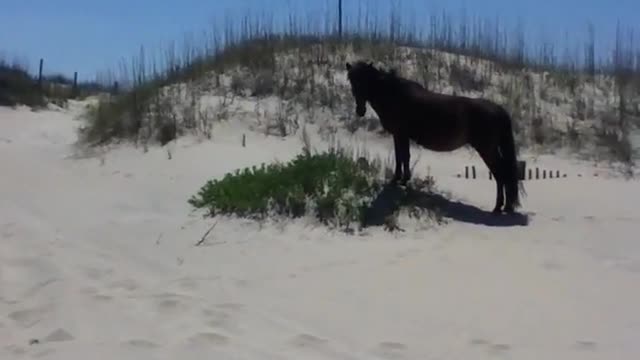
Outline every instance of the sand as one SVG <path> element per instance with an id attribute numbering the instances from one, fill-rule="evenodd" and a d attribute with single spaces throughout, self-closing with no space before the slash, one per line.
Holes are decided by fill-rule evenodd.
<path id="1" fill-rule="evenodd" d="M 529 224 L 492 224 L 484 214 L 493 207 L 495 188 L 478 158 L 467 151 L 443 154 L 414 150 L 419 156 L 417 174 L 429 172 L 452 200 L 466 204 L 466 211 L 450 212 L 447 223 L 437 226 L 404 223 L 405 231 L 392 233 L 376 226 L 354 236 L 322 227 L 307 219 L 262 224 L 240 219 L 208 219 L 192 209 L 186 200 L 208 180 L 240 167 L 290 158 L 300 151 L 299 137 L 281 138 L 254 132 L 232 122 L 216 127 L 212 141 L 185 137 L 163 148 L 153 146 L 147 151 L 125 144 L 92 156 L 83 156 L 73 147 L 79 122 L 73 119 L 83 104 L 72 102 L 70 108 L 32 112 L 25 108 L 0 108 L 0 359 L 8 359 L 320 359 L 637 359 L 640 355 L 640 241 L 640 197 L 638 182 L 608 175 L 605 169 L 553 156 L 540 157 L 538 165 L 561 170 L 568 177 L 527 182 L 522 211 L 528 216 Z M 371 137 L 365 145 L 384 153 L 391 149 L 391 139 Z M 477 164 L 481 179 L 472 180 L 455 177 L 468 164 Z M 193 246 L 215 221 L 219 221 L 202 246 Z M 246 147 L 241 147 L 242 134 L 247 134 Z"/>

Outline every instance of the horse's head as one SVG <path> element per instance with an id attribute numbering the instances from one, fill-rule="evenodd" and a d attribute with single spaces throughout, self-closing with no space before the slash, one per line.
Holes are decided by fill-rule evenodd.
<path id="1" fill-rule="evenodd" d="M 366 103 L 369 99 L 369 92 L 371 88 L 371 83 L 377 73 L 377 71 L 372 63 L 367 63 L 360 61 L 353 64 L 347 62 L 346 64 L 347 76 L 351 86 L 351 90 L 356 102 L 356 114 L 360 117 L 364 116 L 366 112 Z"/>

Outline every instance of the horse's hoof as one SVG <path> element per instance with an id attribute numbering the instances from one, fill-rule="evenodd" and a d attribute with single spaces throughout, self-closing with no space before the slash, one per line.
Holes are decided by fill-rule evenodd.
<path id="1" fill-rule="evenodd" d="M 499 207 L 492 209 L 492 214 L 495 215 L 501 215 L 502 213 L 502 211 L 500 207 Z"/>
<path id="2" fill-rule="evenodd" d="M 394 186 L 400 184 L 402 185 L 403 183 L 403 181 L 400 176 L 396 176 L 391 179 L 389 184 Z"/>

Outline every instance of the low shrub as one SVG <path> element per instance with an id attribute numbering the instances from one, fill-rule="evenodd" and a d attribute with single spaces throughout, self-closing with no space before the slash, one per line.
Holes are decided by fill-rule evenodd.
<path id="1" fill-rule="evenodd" d="M 305 215 L 312 215 L 323 223 L 340 226 L 362 221 L 365 210 L 383 184 L 379 178 L 380 166 L 362 157 L 355 160 L 342 150 L 331 150 L 324 153 L 316 154 L 302 153 L 286 164 L 278 163 L 251 167 L 228 174 L 221 179 L 210 180 L 188 202 L 196 208 L 207 208 L 212 216 L 220 214 L 259 218 L 276 214 L 295 218 Z"/>
<path id="2" fill-rule="evenodd" d="M 207 209 L 210 216 L 233 215 L 261 220 L 274 215 L 295 218 L 307 215 L 312 216 L 324 224 L 349 230 L 354 224 L 361 228 L 369 226 L 383 226 L 389 231 L 400 230 L 396 218 L 402 211 L 410 218 L 443 223 L 441 204 L 434 193 L 435 185 L 433 177 L 429 176 L 423 179 L 413 178 L 406 188 L 387 184 L 384 173 L 389 171 L 386 164 L 378 158 L 371 160 L 365 156 L 355 156 L 339 147 L 317 155 L 304 151 L 290 162 L 250 167 L 230 173 L 220 179 L 209 180 L 188 202 L 194 207 Z"/>
<path id="3" fill-rule="evenodd" d="M 0 106 L 10 106 L 23 105 L 36 107 L 45 105 L 45 98 L 40 90 L 36 81 L 30 77 L 26 71 L 18 66 L 11 66 L 0 61 Z"/>

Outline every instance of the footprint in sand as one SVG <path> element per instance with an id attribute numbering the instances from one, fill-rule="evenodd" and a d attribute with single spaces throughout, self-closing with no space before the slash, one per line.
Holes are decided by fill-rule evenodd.
<path id="1" fill-rule="evenodd" d="M 508 352 L 510 349 L 511 351 L 511 346 L 507 344 L 492 344 L 487 351 L 493 354 L 500 354 Z"/>
<path id="2" fill-rule="evenodd" d="M 12 238 L 15 234 L 13 230 L 16 224 L 15 222 L 9 222 L 11 223 L 6 223 L 2 225 L 0 234 L 1 234 L 4 239 L 8 239 Z"/>
<path id="3" fill-rule="evenodd" d="M 192 345 L 199 346 L 220 346 L 227 345 L 231 340 L 226 336 L 212 332 L 203 332 L 193 335 L 186 340 Z"/>
<path id="4" fill-rule="evenodd" d="M 99 293 L 99 289 L 92 287 L 85 287 L 80 290 L 81 293 L 89 296 L 94 300 L 102 302 L 110 301 L 114 298 L 112 296 Z"/>
<path id="5" fill-rule="evenodd" d="M 190 307 L 188 303 L 191 298 L 187 296 L 174 293 L 163 293 L 152 296 L 155 308 L 159 312 L 163 314 L 180 312 L 188 310 Z"/>
<path id="6" fill-rule="evenodd" d="M 222 303 L 216 305 L 216 308 L 237 311 L 243 310 L 245 307 L 244 305 L 236 303 Z"/>
<path id="7" fill-rule="evenodd" d="M 194 291 L 198 290 L 198 281 L 194 279 L 188 278 L 184 278 L 186 279 L 181 279 L 178 283 L 179 288 L 183 290 L 190 291 Z"/>
<path id="8" fill-rule="evenodd" d="M 412 249 L 407 249 L 396 253 L 396 257 L 400 259 L 408 258 L 409 257 L 418 255 L 421 251 L 420 249 L 416 248 L 410 248 Z"/>
<path id="9" fill-rule="evenodd" d="M 236 286 L 244 288 L 249 287 L 250 284 L 249 281 L 242 279 L 235 279 L 234 282 Z"/>
<path id="10" fill-rule="evenodd" d="M 35 358 L 39 358 L 47 356 L 52 354 L 56 352 L 55 349 L 45 349 L 41 351 L 34 354 L 33 357 Z"/>
<path id="11" fill-rule="evenodd" d="M 553 260 L 546 260 L 542 263 L 542 267 L 546 270 L 552 271 L 556 271 L 564 269 L 564 266 L 557 262 Z"/>
<path id="12" fill-rule="evenodd" d="M 184 277 L 173 280 L 171 284 L 175 283 L 180 290 L 189 291 L 189 292 L 193 291 L 197 291 L 203 283 L 206 284 L 210 282 L 216 281 L 220 279 L 220 276 L 210 276 L 206 277 Z"/>
<path id="13" fill-rule="evenodd" d="M 385 341 L 378 344 L 374 351 L 375 354 L 380 357 L 386 359 L 402 359 L 406 358 L 405 352 L 408 348 L 406 345 L 398 342 Z"/>
<path id="14" fill-rule="evenodd" d="M 330 341 L 310 334 L 303 333 L 297 335 L 289 340 L 288 344 L 299 351 L 305 353 L 313 353 L 321 355 L 324 358 L 354 359 L 354 357 L 350 354 L 339 351 L 330 346 Z M 299 358 L 305 358 L 304 356 Z"/>
<path id="15" fill-rule="evenodd" d="M 475 338 L 470 341 L 471 346 L 472 345 L 477 346 L 482 346 L 489 345 L 490 343 L 489 341 L 481 338 Z"/>
<path id="16" fill-rule="evenodd" d="M 84 272 L 87 277 L 92 280 L 101 280 L 108 276 L 113 274 L 113 269 L 102 269 L 90 267 L 84 269 Z"/>
<path id="17" fill-rule="evenodd" d="M 107 286 L 111 289 L 118 290 L 133 291 L 137 290 L 139 286 L 138 286 L 137 282 L 131 279 L 122 279 L 124 280 L 114 281 Z"/>
<path id="18" fill-rule="evenodd" d="M 574 348 L 581 351 L 593 351 L 597 350 L 597 343 L 594 341 L 588 341 L 582 340 L 580 341 L 576 341 L 575 345 L 574 343 Z"/>
<path id="19" fill-rule="evenodd" d="M 131 339 L 129 340 L 124 342 L 123 344 L 134 348 L 145 349 L 150 349 L 157 348 L 160 346 L 159 345 L 151 341 L 142 339 Z"/>
<path id="20" fill-rule="evenodd" d="M 46 342 L 60 342 L 71 341 L 75 339 L 75 337 L 64 329 L 60 328 L 57 329 L 53 331 L 43 339 Z"/>
<path id="21" fill-rule="evenodd" d="M 507 344 L 497 343 L 493 343 L 485 339 L 479 338 L 475 338 L 470 341 L 470 345 L 477 346 L 486 347 L 486 351 L 491 354 L 496 355 L 507 353 L 511 348 L 511 346 Z"/>
<path id="22" fill-rule="evenodd" d="M 15 311 L 8 315 L 9 319 L 13 320 L 20 326 L 24 328 L 29 328 L 40 322 L 42 318 L 46 315 L 49 310 L 47 307 L 38 307 L 40 308 L 27 309 Z"/>
<path id="23" fill-rule="evenodd" d="M 156 304 L 157 308 L 162 311 L 169 310 L 175 310 L 179 308 L 181 304 L 181 301 L 177 298 L 163 298 L 165 299 L 160 299 Z"/>
<path id="24" fill-rule="evenodd" d="M 50 278 L 48 279 L 38 283 L 29 289 L 24 293 L 23 298 L 27 298 L 31 297 L 35 295 L 40 291 L 49 285 L 54 283 L 60 280 L 59 278 Z"/>
<path id="25" fill-rule="evenodd" d="M 101 294 L 95 294 L 91 297 L 95 300 L 101 302 L 109 302 L 113 300 L 113 297 L 109 295 Z"/>
<path id="26" fill-rule="evenodd" d="M 293 338 L 290 342 L 293 346 L 301 348 L 302 347 L 309 347 L 314 348 L 323 347 L 328 344 L 328 340 L 317 337 L 312 335 L 306 334 L 300 334 Z"/>
<path id="27" fill-rule="evenodd" d="M 18 356 L 26 354 L 27 350 L 23 347 L 14 344 L 3 347 L 5 350 L 10 353 Z"/>
<path id="28" fill-rule="evenodd" d="M 219 329 L 230 330 L 232 326 L 231 321 L 232 316 L 225 312 L 221 311 L 207 309 L 202 311 L 207 319 L 206 324 L 211 327 Z"/>
<path id="29" fill-rule="evenodd" d="M 341 260 L 337 261 L 330 262 L 314 265 L 308 266 L 304 266 L 301 270 L 304 272 L 311 272 L 315 271 L 322 270 L 337 268 L 341 267 L 350 266 L 357 264 L 357 260 L 346 260 L 340 261 Z"/>

